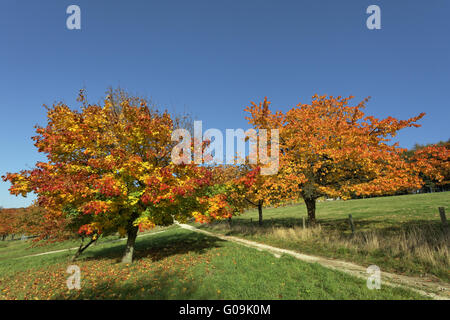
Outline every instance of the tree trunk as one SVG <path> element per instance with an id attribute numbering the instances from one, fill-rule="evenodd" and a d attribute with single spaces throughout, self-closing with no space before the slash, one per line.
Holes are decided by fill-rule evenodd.
<path id="1" fill-rule="evenodd" d="M 315 213 L 316 207 L 316 199 L 312 198 L 304 198 L 305 203 L 307 208 L 308 217 L 308 221 L 309 221 L 311 225 L 314 225 L 316 221 Z"/>
<path id="2" fill-rule="evenodd" d="M 133 259 L 134 250 L 135 242 L 137 235 L 138 231 L 138 227 L 137 226 L 133 226 L 131 227 L 130 227 L 127 233 L 127 242 L 124 254 L 122 258 L 122 263 L 132 263 Z"/>
<path id="3" fill-rule="evenodd" d="M 259 223 L 259 225 L 262 226 L 263 224 L 263 217 L 262 204 L 260 201 L 258 204 Z"/>
<path id="4" fill-rule="evenodd" d="M 82 241 L 78 250 L 72 258 L 72 262 L 76 260 L 92 243 L 96 241 L 96 240 L 91 239 L 89 243 L 87 243 L 83 248 L 83 241 Z"/>

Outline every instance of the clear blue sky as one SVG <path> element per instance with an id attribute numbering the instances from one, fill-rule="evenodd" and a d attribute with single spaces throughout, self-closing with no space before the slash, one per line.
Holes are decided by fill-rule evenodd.
<path id="1" fill-rule="evenodd" d="M 392 116 L 400 118 L 412 117 L 423 111 L 428 114 L 421 122 L 422 128 L 405 130 L 398 136 L 401 146 L 409 148 L 416 143 L 428 143 L 449 139 L 450 47 L 450 0 L 413 1 L 409 0 L 382 1 L 376 0 L 315 0 L 301 1 L 265 0 L 117 1 L 103 0 L 41 1 L 3 0 L 0 4 L 0 104 L 2 115 L 0 130 L 1 147 L 0 174 L 33 167 L 35 162 L 44 158 L 36 152 L 30 137 L 34 135 L 34 124 L 45 125 L 45 110 L 41 105 L 61 101 L 77 107 L 75 99 L 79 89 L 86 88 L 90 101 L 100 100 L 108 86 L 120 86 L 133 92 L 151 97 L 162 106 L 181 111 L 185 109 L 204 122 L 204 128 L 246 128 L 243 109 L 250 101 L 268 96 L 275 108 L 284 110 L 300 102 L 309 102 L 314 93 L 334 95 L 355 95 L 357 100 L 373 96 L 365 112 L 380 117 Z M 33 198 L 12 197 L 7 190 L 10 184 L 0 182 L 0 207 L 27 206 Z M 366 29 L 366 7 L 374 3 L 381 7 L 382 30 Z M 66 25 L 66 9 L 72 3 L 81 7 L 81 30 L 67 30 Z"/>

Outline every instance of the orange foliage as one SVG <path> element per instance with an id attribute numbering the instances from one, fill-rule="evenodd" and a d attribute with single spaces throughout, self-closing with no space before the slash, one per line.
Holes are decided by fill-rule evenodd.
<path id="1" fill-rule="evenodd" d="M 389 142 L 401 128 L 420 126 L 415 123 L 423 117 L 424 113 L 407 120 L 400 120 L 390 117 L 381 120 L 365 114 L 363 110 L 368 98 L 355 106 L 349 106 L 349 102 L 353 97 L 347 98 L 315 95 L 311 104 L 299 104 L 285 113 L 271 111 L 267 102 L 258 105 L 254 103 L 245 110 L 251 114 L 247 119 L 257 128 L 280 129 L 280 162 L 279 183 L 285 186 L 285 191 L 294 197 L 300 195 L 305 200 L 310 220 L 315 221 L 315 202 L 318 197 L 324 196 L 348 198 L 354 195 L 374 195 L 391 194 L 401 189 L 419 188 L 423 182 L 414 173 L 413 166 L 402 159 L 401 154 L 404 150 Z"/>

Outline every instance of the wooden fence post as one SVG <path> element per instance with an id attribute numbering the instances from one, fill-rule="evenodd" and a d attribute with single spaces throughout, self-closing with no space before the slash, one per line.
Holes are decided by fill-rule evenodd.
<path id="1" fill-rule="evenodd" d="M 353 221 L 352 215 L 350 213 L 349 215 L 349 221 L 351 228 L 352 234 L 356 233 L 355 232 L 355 227 Z"/>
<path id="2" fill-rule="evenodd" d="M 305 229 L 305 217 L 302 217 L 302 221 L 303 229 Z"/>
<path id="3" fill-rule="evenodd" d="M 442 224 L 443 227 L 446 232 L 448 228 L 448 224 L 445 213 L 445 208 L 443 207 L 439 207 L 439 211 Z"/>

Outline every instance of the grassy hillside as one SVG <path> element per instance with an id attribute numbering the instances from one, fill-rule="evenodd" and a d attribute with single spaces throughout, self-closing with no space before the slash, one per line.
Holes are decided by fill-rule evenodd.
<path id="1" fill-rule="evenodd" d="M 44 241 L 34 242 L 32 240 L 22 241 L 18 239 L 16 240 L 0 241 L 0 261 L 4 260 L 13 259 L 36 254 L 44 253 L 50 251 L 67 249 L 73 256 L 80 244 L 80 240 L 69 240 L 62 242 L 48 242 Z M 111 235 L 104 237 L 100 237 L 96 244 L 91 245 L 91 247 L 103 246 L 105 244 L 112 241 L 126 241 L 126 238 L 122 238 L 117 235 Z M 167 229 L 167 228 L 157 227 L 149 231 L 139 233 L 139 236 L 142 236 Z"/>
<path id="2" fill-rule="evenodd" d="M 264 223 L 262 227 L 257 226 L 258 213 L 253 210 L 233 219 L 231 227 L 225 221 L 208 225 L 195 225 L 211 231 L 243 237 L 281 247 L 311 254 L 343 259 L 364 265 L 377 264 L 382 270 L 411 275 L 420 275 L 433 276 L 449 282 L 450 276 L 449 235 L 444 233 L 441 227 L 438 207 L 444 207 L 450 217 L 450 192 L 372 198 L 343 201 L 326 201 L 318 203 L 316 213 L 319 226 L 303 229 L 302 217 L 306 217 L 306 207 L 302 204 L 285 207 L 264 209 Z M 356 234 L 352 235 L 348 220 L 348 214 L 352 214 L 356 230 Z"/>
<path id="3" fill-rule="evenodd" d="M 327 269 L 315 264 L 308 264 L 287 256 L 277 258 L 270 254 L 178 228 L 172 228 L 165 232 L 137 239 L 137 260 L 131 265 L 124 265 L 117 262 L 123 250 L 123 244 L 110 242 L 89 249 L 80 261 L 75 262 L 81 268 L 81 291 L 67 290 L 66 283 L 70 254 L 65 252 L 44 256 L 0 260 L 0 299 L 424 299 L 411 291 L 383 286 L 381 290 L 368 290 L 364 280 L 354 278 L 345 274 Z"/>

